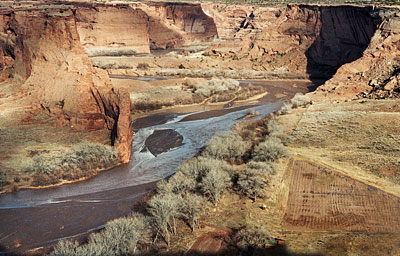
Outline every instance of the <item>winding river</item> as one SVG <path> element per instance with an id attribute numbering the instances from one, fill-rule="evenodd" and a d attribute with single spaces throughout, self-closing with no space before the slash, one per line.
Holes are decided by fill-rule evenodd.
<path id="1" fill-rule="evenodd" d="M 102 172 L 93 178 L 85 181 L 68 184 L 53 188 L 33 190 L 23 190 L 13 193 L 0 195 L 0 252 L 13 251 L 21 251 L 50 245 L 63 238 L 84 236 L 89 232 L 101 228 L 108 220 L 129 214 L 136 207 L 140 207 L 141 200 L 145 194 L 154 189 L 156 181 L 169 176 L 174 173 L 178 166 L 195 155 L 215 133 L 229 131 L 230 127 L 243 118 L 246 114 L 246 109 L 251 108 L 261 114 L 255 118 L 260 118 L 279 109 L 282 104 L 281 99 L 271 103 L 267 100 L 256 104 L 219 110 L 208 113 L 192 113 L 180 115 L 169 113 L 148 116 L 135 120 L 133 124 L 135 133 L 132 144 L 132 154 L 130 163 Z M 310 83 L 287 90 L 286 98 L 293 96 L 296 91 L 308 92 Z M 167 148 L 154 150 L 148 148 L 149 144 L 145 142 L 152 136 L 152 144 L 163 145 L 172 145 Z M 180 143 L 175 145 L 168 143 L 168 139 L 175 140 L 179 137 Z"/>

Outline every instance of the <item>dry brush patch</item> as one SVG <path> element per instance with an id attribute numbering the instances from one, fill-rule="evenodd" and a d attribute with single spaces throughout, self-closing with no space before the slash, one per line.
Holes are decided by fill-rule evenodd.
<path id="1" fill-rule="evenodd" d="M 251 143 L 243 141 L 242 137 L 234 133 L 219 135 L 208 143 L 205 149 L 196 157 L 183 164 L 172 177 L 167 180 L 160 181 L 154 196 L 148 200 L 145 212 L 148 217 L 144 217 L 149 228 L 146 232 L 151 240 L 137 241 L 137 237 L 144 231 L 135 225 L 131 225 L 132 219 L 118 219 L 107 224 L 104 230 L 90 236 L 88 243 L 80 246 L 74 242 L 61 242 L 57 245 L 53 255 L 57 255 L 61 252 L 72 250 L 74 256 L 76 252 L 95 253 L 106 253 L 113 249 L 124 254 L 134 251 L 139 243 L 145 243 L 148 248 L 153 248 L 157 251 L 166 245 L 168 250 L 175 243 L 182 231 L 182 222 L 192 231 L 198 230 L 199 222 L 205 212 L 212 213 L 211 209 L 217 206 L 225 196 L 230 197 L 235 194 L 239 194 L 242 198 L 249 197 L 255 200 L 266 196 L 269 176 L 276 174 L 272 163 L 263 161 L 259 162 L 250 161 L 251 151 Z M 257 237 L 249 240 L 247 235 L 240 238 L 247 244 L 251 241 L 258 241 L 262 243 L 261 237 L 269 238 L 269 234 L 263 236 L 257 231 Z M 104 239 L 109 239 L 112 241 L 105 246 Z M 244 246 L 243 250 L 247 250 L 249 246 Z M 246 228 L 249 234 L 252 229 Z M 240 164 L 249 162 L 246 166 Z M 121 243 L 117 243 L 118 239 L 121 239 Z M 112 225 L 118 223 L 122 225 Z"/>

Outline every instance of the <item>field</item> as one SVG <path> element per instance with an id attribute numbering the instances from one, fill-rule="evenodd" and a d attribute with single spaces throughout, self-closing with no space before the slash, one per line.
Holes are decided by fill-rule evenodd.
<path id="1" fill-rule="evenodd" d="M 398 233 L 400 229 L 400 202 L 398 197 L 386 193 L 381 190 L 332 171 L 326 168 L 305 161 L 295 160 L 292 164 L 293 169 L 291 179 L 288 203 L 284 219 L 285 223 L 285 229 L 295 230 L 336 231 L 365 231 L 369 233 L 392 232 Z"/>

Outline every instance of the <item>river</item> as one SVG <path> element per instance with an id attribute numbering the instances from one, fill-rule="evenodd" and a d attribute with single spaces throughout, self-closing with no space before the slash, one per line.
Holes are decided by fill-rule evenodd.
<path id="1" fill-rule="evenodd" d="M 280 108 L 282 104 L 282 100 L 278 101 L 225 109 L 219 111 L 182 114 L 167 113 L 149 116 L 135 120 L 133 124 L 135 131 L 132 144 L 132 154 L 130 163 L 103 172 L 88 180 L 45 189 L 26 190 L 0 195 L 0 252 L 11 251 L 20 251 L 50 245 L 63 238 L 84 236 L 89 232 L 101 228 L 107 221 L 130 213 L 145 194 L 154 189 L 156 181 L 169 176 L 174 173 L 178 166 L 195 155 L 215 133 L 229 131 L 230 127 L 240 120 L 246 115 L 246 109 L 251 108 L 261 114 L 255 118 L 260 118 Z M 166 149 L 149 150 L 147 141 L 152 136 L 152 145 L 169 145 Z M 174 136 L 162 136 L 163 132 L 168 132 Z M 175 144 L 168 141 L 178 139 L 180 143 Z M 290 92 L 287 96 L 292 96 L 297 89 Z M 305 91 L 308 86 L 302 86 L 300 90 Z"/>

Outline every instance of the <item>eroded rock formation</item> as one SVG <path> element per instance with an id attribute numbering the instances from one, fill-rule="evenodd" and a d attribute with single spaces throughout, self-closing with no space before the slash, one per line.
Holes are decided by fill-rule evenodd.
<path id="1" fill-rule="evenodd" d="M 57 125 L 69 126 L 73 129 L 91 131 L 106 128 L 110 130 L 111 141 L 119 151 L 123 162 L 129 162 L 132 133 L 130 117 L 130 101 L 128 93 L 114 90 L 105 71 L 93 68 L 92 64 L 80 43 L 75 21 L 75 10 L 70 6 L 42 6 L 38 8 L 33 8 L 14 10 L 3 10 L 0 16 L 1 38 L 0 56 L 1 66 L 8 69 L 12 68 L 13 76 L 21 82 L 21 89 L 33 99 L 34 104 L 43 109 L 53 116 L 57 117 Z"/>

